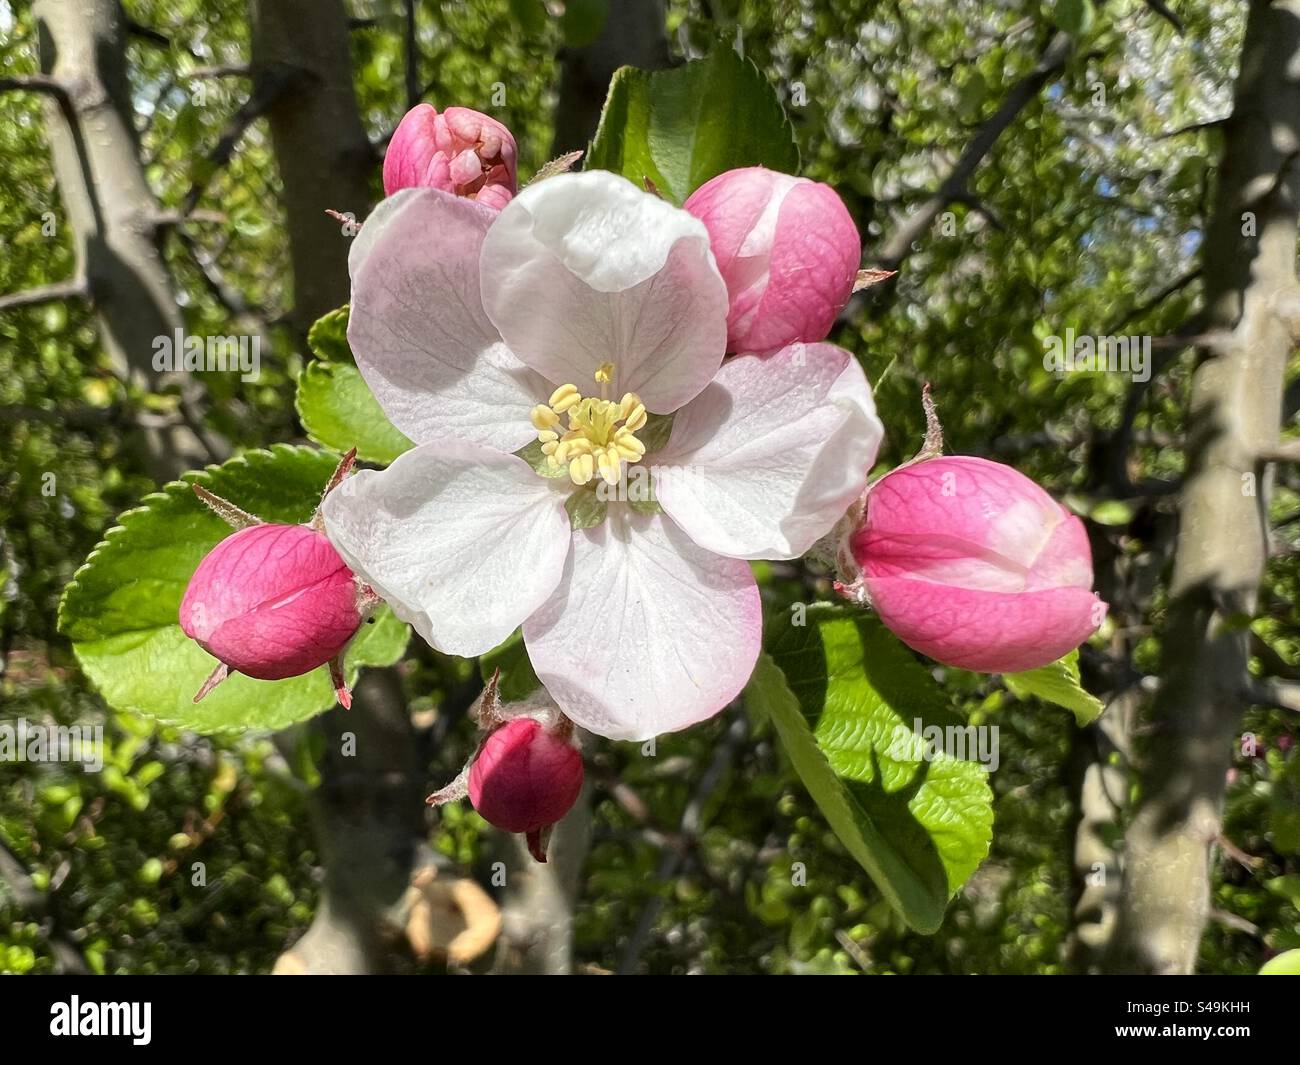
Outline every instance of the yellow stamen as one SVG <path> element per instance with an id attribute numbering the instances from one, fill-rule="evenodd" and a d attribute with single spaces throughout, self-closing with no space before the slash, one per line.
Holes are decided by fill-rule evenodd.
<path id="1" fill-rule="evenodd" d="M 645 426 L 648 416 L 645 407 L 638 402 L 634 410 L 625 420 L 625 425 L 628 430 L 635 433 Z"/>
<path id="2" fill-rule="evenodd" d="M 613 446 L 609 446 L 600 453 L 598 465 L 599 473 L 606 483 L 612 485 L 618 484 L 621 470 L 621 461 L 620 454 L 617 448 Z"/>
<path id="3" fill-rule="evenodd" d="M 558 413 L 547 405 L 539 404 L 533 408 L 529 415 L 534 427 L 540 431 L 550 430 L 559 423 L 560 418 Z"/>
<path id="4" fill-rule="evenodd" d="M 647 448 L 634 434 L 647 423 L 647 411 L 635 393 L 627 392 L 617 403 L 607 398 L 608 388 L 616 375 L 613 362 L 604 362 L 597 369 L 593 377 L 601 387 L 601 396 L 584 396 L 576 385 L 568 382 L 555 389 L 547 402 L 531 408 L 530 417 L 543 453 L 558 467 L 567 469 L 571 482 L 580 487 L 589 484 L 597 474 L 611 486 L 619 484 L 624 463 L 635 463 L 643 459 Z"/>
<path id="5" fill-rule="evenodd" d="M 582 398 L 576 386 L 572 384 L 565 384 L 556 389 L 549 398 L 549 405 L 556 414 L 562 414 L 578 404 Z"/>
<path id="6" fill-rule="evenodd" d="M 594 460 L 590 452 L 574 458 L 569 464 L 569 471 L 572 482 L 578 486 L 586 485 L 593 477 L 595 465 Z"/>

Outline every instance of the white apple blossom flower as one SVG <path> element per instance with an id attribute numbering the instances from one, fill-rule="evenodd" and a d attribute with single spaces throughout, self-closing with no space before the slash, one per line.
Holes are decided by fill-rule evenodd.
<path id="1" fill-rule="evenodd" d="M 406 189 L 383 201 L 365 223 L 351 251 L 352 304 L 348 334 L 359 368 L 388 417 L 417 444 L 382 472 L 362 471 L 329 495 L 323 509 L 328 534 L 349 565 L 432 645 L 445 653 L 472 657 L 499 645 L 519 626 L 536 672 L 566 716 L 599 735 L 638 740 L 689 726 L 719 712 L 747 683 L 761 644 L 761 600 L 747 560 L 797 558 L 830 529 L 862 491 L 882 435 L 869 387 L 855 359 L 832 344 L 808 344 L 723 360 L 729 299 L 700 221 L 619 177 L 600 171 L 552 177 L 525 189 L 499 213 L 435 189 Z M 597 502 L 588 496 L 612 496 L 644 469 L 655 469 L 655 503 Z M 578 501 L 587 502 L 588 528 L 569 514 Z M 674 415 L 665 444 L 651 438 Z"/>

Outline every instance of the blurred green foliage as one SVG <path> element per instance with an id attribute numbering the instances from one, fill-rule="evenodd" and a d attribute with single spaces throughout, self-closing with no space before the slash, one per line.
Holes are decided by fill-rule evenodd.
<path id="1" fill-rule="evenodd" d="M 1184 37 L 1137 0 L 1094 5 L 1005 5 L 962 0 L 671 0 L 667 30 L 676 57 L 701 55 L 719 38 L 739 42 L 780 91 L 796 129 L 805 173 L 839 189 L 864 234 L 866 260 L 923 200 L 1060 25 L 1078 37 L 1072 59 L 999 139 L 962 200 L 949 205 L 907 259 L 897 283 L 857 297 L 834 338 L 864 360 L 889 434 L 882 465 L 908 457 L 921 440 L 920 383 L 932 380 L 952 451 L 1009 460 L 1087 517 L 1111 619 L 1081 658 L 1087 686 L 1109 698 L 1156 668 L 1172 511 L 1169 497 L 1139 488 L 1180 474 L 1186 364 L 1155 380 L 1138 413 L 1121 478 L 1104 459 L 1129 386 L 1119 374 L 1052 375 L 1042 368 L 1043 337 L 1064 333 L 1165 335 L 1180 326 L 1197 301 L 1196 254 L 1220 144 L 1212 127 L 1166 136 L 1227 114 L 1242 25 L 1239 4 L 1183 5 Z M 0 880 L 0 972 L 49 972 L 57 940 L 70 940 L 95 972 L 264 972 L 311 920 L 320 870 L 305 823 L 311 752 L 277 750 L 268 739 L 206 740 L 107 710 L 78 673 L 53 625 L 58 594 L 114 517 L 154 487 L 131 456 L 127 436 L 138 401 L 108 372 L 88 307 L 71 301 L 0 315 L 0 721 L 104 724 L 105 769 L 96 775 L 59 763 L 0 765 L 0 836 L 46 903 L 36 915 Z M 591 970 L 633 965 L 656 972 L 1054 973 L 1063 970 L 1073 897 L 1074 768 L 1091 741 L 1065 711 L 1018 701 L 983 678 L 951 671 L 942 679 L 971 722 L 1000 726 L 993 849 L 931 937 L 909 933 L 839 843 L 786 762 L 767 723 L 720 720 L 659 740 L 652 758 L 633 744 L 592 745 L 597 825 L 577 916 L 577 960 Z M 288 264 L 268 133 L 258 121 L 199 201 L 228 223 L 195 223 L 167 235 L 165 249 L 190 331 L 226 334 L 237 316 L 272 338 L 256 388 L 207 374 L 211 425 L 240 447 L 306 441 L 288 397 L 307 354 L 286 328 Z M 1213 920 L 1201 950 L 1202 971 L 1254 973 L 1272 953 L 1300 946 L 1300 766 L 1293 718 L 1256 708 L 1246 721 L 1258 745 L 1236 759 L 1216 872 Z M 560 46 L 592 35 L 590 4 L 557 17 L 537 0 L 446 1 L 417 7 L 424 99 L 488 110 L 515 131 L 526 176 L 548 158 Z M 130 17 L 172 41 L 132 38 L 129 55 L 146 174 L 163 207 L 179 207 L 248 86 L 246 77 L 189 78 L 194 68 L 246 62 L 249 42 L 243 0 L 125 0 Z M 65 279 L 74 265 L 36 97 L 0 93 L 0 293 Z M 401 25 L 392 5 L 357 1 L 353 44 L 357 91 L 369 136 L 380 147 L 405 108 Z M 435 707 L 466 673 L 414 642 L 406 673 L 413 715 L 440 738 L 427 770 L 432 785 L 452 778 L 475 742 L 467 721 L 438 722 Z M 1261 672 L 1300 677 L 1299 585 L 1293 553 L 1271 563 L 1254 632 Z M 430 821 L 430 844 L 486 881 L 487 834 L 477 814 L 455 805 Z M 0 0 L 0 75 L 35 71 L 36 47 L 28 6 Z M 768 612 L 829 592 L 826 580 L 777 563 L 760 568 Z M 1300 512 L 1294 473 L 1280 471 L 1273 512 L 1280 523 Z M 217 293 L 225 285 L 246 309 L 234 315 Z M 157 418 L 176 416 L 173 400 L 152 398 Z M 1294 520 L 1278 540 L 1295 548 Z"/>

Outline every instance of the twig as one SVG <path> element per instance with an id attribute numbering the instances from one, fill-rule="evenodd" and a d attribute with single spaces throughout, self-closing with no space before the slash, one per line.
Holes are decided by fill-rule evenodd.
<path id="1" fill-rule="evenodd" d="M 671 879 L 692 851 L 702 829 L 703 812 L 709 800 L 723 780 L 732 761 L 748 733 L 748 718 L 740 711 L 733 718 L 716 750 L 713 760 L 701 778 L 683 813 L 678 834 L 686 845 L 663 850 L 655 875 L 656 882 L 661 884 Z M 656 893 L 647 903 L 620 960 L 618 973 L 625 974 L 633 971 L 661 913 L 665 896 Z"/>
<path id="2" fill-rule="evenodd" d="M 90 294 L 89 288 L 84 279 L 78 278 L 71 280 L 35 287 L 5 296 L 0 296 L 0 312 L 9 311 L 60 300 L 88 298 Z"/>

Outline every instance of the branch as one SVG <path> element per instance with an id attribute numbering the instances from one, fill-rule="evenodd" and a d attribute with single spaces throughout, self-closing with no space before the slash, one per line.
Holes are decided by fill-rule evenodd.
<path id="1" fill-rule="evenodd" d="M 4 312 L 60 300 L 90 298 L 89 288 L 83 277 L 71 280 L 35 287 L 12 294 L 0 297 L 0 312 Z"/>
<path id="2" fill-rule="evenodd" d="M 671 879 L 693 850 L 703 829 L 703 812 L 714 793 L 724 780 L 731 763 L 748 734 L 748 716 L 742 711 L 734 715 L 721 742 L 717 746 L 713 760 L 700 779 L 695 791 L 682 816 L 677 837 L 681 844 L 662 851 L 655 875 L 656 882 L 661 884 Z M 654 928 L 664 904 L 664 895 L 656 892 L 647 903 L 621 957 L 618 970 L 621 975 L 634 970 Z"/>
<path id="3" fill-rule="evenodd" d="M 1260 453 L 1259 458 L 1265 462 L 1294 463 L 1300 462 L 1300 438 L 1281 441 L 1277 446 Z"/>
<path id="4" fill-rule="evenodd" d="M 951 202 L 966 193 L 967 182 L 1001 135 L 1036 96 L 1052 76 L 1064 67 L 1072 48 L 1072 38 L 1064 32 L 1056 32 L 1049 41 L 1033 71 L 1013 86 L 992 116 L 982 124 L 936 192 L 912 215 L 884 246 L 878 258 L 879 264 L 889 269 L 896 269 L 910 253 L 912 244 L 926 232 L 939 212 Z"/>
<path id="5" fill-rule="evenodd" d="M 203 175 L 195 181 L 183 202 L 182 213 L 190 214 L 213 178 L 230 160 L 238 143 L 253 122 L 267 112 L 301 75 L 302 71 L 281 64 L 258 70 L 254 77 L 253 88 L 249 97 L 231 118 L 217 143 L 207 157 L 208 166 L 204 168 Z"/>
<path id="6" fill-rule="evenodd" d="M 1267 706 L 1300 713 L 1300 682 L 1280 680 L 1275 678 L 1253 678 L 1246 682 L 1241 693 L 1244 698 L 1254 705 Z"/>
<path id="7" fill-rule="evenodd" d="M 404 34 L 405 54 L 405 84 L 407 100 L 406 105 L 408 110 L 413 108 L 423 99 L 419 79 L 419 52 L 416 22 L 416 0 L 405 0 L 405 30 Z"/>
<path id="8" fill-rule="evenodd" d="M 0 842 L 0 879 L 8 883 L 18 907 L 40 923 L 46 940 L 49 944 L 60 972 L 84 975 L 91 971 L 81 951 L 62 930 L 52 910 L 50 894 L 37 888 L 25 866 L 4 842 Z"/>
<path id="9" fill-rule="evenodd" d="M 48 95 L 55 99 L 66 120 L 73 126 L 77 122 L 75 108 L 69 86 L 56 77 L 45 74 L 31 74 L 4 77 L 0 77 L 0 91 L 24 91 Z"/>

